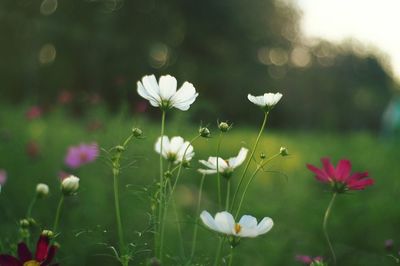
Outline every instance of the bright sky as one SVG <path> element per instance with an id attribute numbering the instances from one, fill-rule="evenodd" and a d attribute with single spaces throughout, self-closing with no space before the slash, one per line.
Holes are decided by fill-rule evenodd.
<path id="1" fill-rule="evenodd" d="M 302 29 L 306 37 L 320 37 L 335 42 L 339 42 L 345 39 L 352 38 L 356 39 L 368 45 L 372 45 L 378 48 L 389 56 L 392 64 L 394 73 L 399 80 L 400 78 L 400 0 L 296 0 L 297 4 L 303 12 Z"/>

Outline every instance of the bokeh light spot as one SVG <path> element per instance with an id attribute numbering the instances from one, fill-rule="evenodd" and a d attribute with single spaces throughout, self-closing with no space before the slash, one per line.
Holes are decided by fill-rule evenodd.
<path id="1" fill-rule="evenodd" d="M 49 15 L 53 14 L 56 10 L 58 6 L 58 0 L 43 0 L 40 6 L 40 10 L 41 14 L 45 15 Z"/>
<path id="2" fill-rule="evenodd" d="M 39 52 L 39 62 L 42 64 L 49 64 L 53 62 L 55 60 L 56 56 L 56 49 L 54 45 L 50 43 L 43 45 Z"/>

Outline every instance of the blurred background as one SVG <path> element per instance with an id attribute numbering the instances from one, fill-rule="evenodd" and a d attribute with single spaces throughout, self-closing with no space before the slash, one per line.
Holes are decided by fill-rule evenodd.
<path id="1" fill-rule="evenodd" d="M 0 252 L 12 250 L 16 223 L 24 214 L 37 182 L 50 183 L 52 202 L 40 202 L 35 215 L 42 220 L 41 226 L 51 225 L 58 195 L 58 175 L 60 171 L 71 171 L 83 178 L 80 196 L 68 201 L 62 227 L 60 259 L 63 265 L 113 265 L 114 261 L 103 243 L 115 243 L 111 176 L 103 155 L 94 164 L 72 171 L 62 163 L 68 147 L 83 142 L 97 142 L 101 147 L 109 148 L 118 144 L 128 135 L 132 126 L 140 126 L 147 137 L 126 155 L 136 162 L 135 167 L 123 173 L 125 222 L 128 226 L 127 237 L 145 249 L 151 238 L 148 234 L 138 234 L 148 226 L 149 201 L 140 190 L 152 182 L 157 173 L 151 162 L 158 159 L 152 148 L 159 131 L 159 110 L 150 106 L 136 93 L 136 83 L 145 74 L 171 74 L 177 78 L 179 87 L 184 81 L 192 82 L 200 95 L 188 112 L 169 112 L 167 134 L 183 135 L 187 140 L 195 135 L 199 124 L 209 125 L 217 136 L 216 120 L 234 122 L 231 137 L 227 135 L 222 155 L 228 157 L 235 155 L 241 146 L 250 146 L 263 115 L 245 99 L 248 93 L 281 92 L 284 96 L 269 119 L 269 130 L 259 150 L 271 155 L 282 145 L 287 145 L 292 156 L 273 165 L 272 169 L 284 172 L 289 180 L 279 176 L 260 178 L 260 185 L 253 189 L 246 209 L 259 217 L 267 215 L 276 218 L 276 227 L 267 238 L 243 243 L 243 252 L 239 252 L 237 265 L 300 265 L 292 259 L 299 253 L 328 256 L 320 226 L 324 209 L 330 197 L 320 189 L 304 166 L 306 162 L 318 165 L 320 156 L 329 156 L 336 161 L 343 157 L 352 159 L 356 171 L 368 170 L 377 180 L 377 185 L 367 191 L 344 197 L 335 210 L 332 225 L 341 265 L 390 265 L 396 262 L 387 256 L 382 244 L 386 239 L 398 237 L 400 232 L 395 225 L 400 216 L 392 201 L 399 196 L 398 167 L 400 130 L 399 41 L 396 31 L 400 20 L 396 14 L 400 7 L 396 0 L 372 1 L 290 0 L 68 0 L 1 0 L 0 8 L 0 168 L 7 171 L 8 179 L 0 194 Z M 190 243 L 190 225 L 196 215 L 194 199 L 199 191 L 195 162 L 179 190 L 182 220 L 190 220 L 186 242 Z M 198 150 L 195 161 L 211 156 L 217 144 L 216 137 L 195 145 Z M 210 181 L 204 207 L 216 211 L 214 183 Z M 213 247 L 202 245 L 202 259 L 213 254 Z M 205 244 L 214 236 L 203 229 L 202 240 Z M 148 254 L 141 252 L 137 264 L 142 263 Z M 171 232 L 171 255 L 176 250 Z M 171 258 L 171 265 L 179 265 L 179 259 Z M 373 229 L 374 233 L 366 240 L 366 232 Z M 261 204 L 258 195 L 268 195 Z M 208 265 L 204 259 L 197 265 Z"/>

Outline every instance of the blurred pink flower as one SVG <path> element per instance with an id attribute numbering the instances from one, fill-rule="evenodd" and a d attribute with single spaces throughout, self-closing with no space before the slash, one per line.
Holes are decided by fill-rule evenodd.
<path id="1" fill-rule="evenodd" d="M 37 142 L 36 142 L 32 140 L 28 142 L 26 146 L 26 151 L 27 155 L 31 158 L 36 158 L 40 153 L 40 148 Z"/>
<path id="2" fill-rule="evenodd" d="M 351 174 L 351 162 L 348 160 L 341 159 L 336 167 L 336 168 L 332 165 L 329 158 L 321 158 L 321 161 L 324 167 L 320 169 L 310 164 L 307 164 L 307 168 L 315 174 L 315 178 L 320 182 L 327 183 L 331 185 L 334 192 L 341 193 L 345 192 L 349 190 L 362 190 L 369 186 L 374 185 L 374 179 L 368 178 L 368 172 L 358 172 Z"/>
<path id="3" fill-rule="evenodd" d="M 77 146 L 72 146 L 68 148 L 68 150 L 67 154 L 65 158 L 65 164 L 69 167 L 73 169 L 79 168 L 81 166 L 89 163 L 95 161 L 99 154 L 99 149 L 97 143 L 85 144 L 83 143 Z"/>
<path id="4" fill-rule="evenodd" d="M 28 120 L 32 120 L 38 118 L 40 118 L 42 114 L 42 108 L 38 106 L 34 106 L 30 107 L 26 112 L 25 115 Z"/>
<path id="5" fill-rule="evenodd" d="M 296 255 L 295 258 L 295 260 L 302 263 L 306 265 L 310 265 L 313 262 L 322 262 L 323 260 L 324 259 L 320 256 L 314 257 L 314 258 L 310 256 L 306 255 Z"/>
<path id="6" fill-rule="evenodd" d="M 139 113 L 143 113 L 147 111 L 148 107 L 148 105 L 146 101 L 140 101 L 136 104 L 135 109 L 135 111 Z"/>
<path id="7" fill-rule="evenodd" d="M 70 103 L 73 99 L 73 93 L 72 95 L 71 91 L 67 90 L 62 90 L 59 95 L 58 98 L 58 102 L 61 104 L 66 104 Z"/>
<path id="8" fill-rule="evenodd" d="M 71 175 L 71 174 L 64 171 L 60 171 L 59 170 L 58 177 L 61 182 L 67 177 Z"/>
<path id="9" fill-rule="evenodd" d="M 0 170 L 0 186 L 4 185 L 7 179 L 7 174 L 5 170 L 1 169 Z"/>

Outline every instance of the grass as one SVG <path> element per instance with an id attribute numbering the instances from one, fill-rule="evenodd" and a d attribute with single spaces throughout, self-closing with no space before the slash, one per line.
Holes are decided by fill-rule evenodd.
<path id="1" fill-rule="evenodd" d="M 314 180 L 313 176 L 305 167 L 306 162 L 319 165 L 319 157 L 330 156 L 334 162 L 343 157 L 352 160 L 354 171 L 368 170 L 377 184 L 364 191 L 339 196 L 332 212 L 328 227 L 338 259 L 339 265 L 395 265 L 394 260 L 388 257 L 383 245 L 385 239 L 392 238 L 399 244 L 400 229 L 398 223 L 400 216 L 396 202 L 400 194 L 399 180 L 400 166 L 398 162 L 400 143 L 383 139 L 366 132 L 344 134 L 313 132 L 283 132 L 266 128 L 257 153 L 264 152 L 269 156 L 275 154 L 281 146 L 287 146 L 291 155 L 283 158 L 279 157 L 268 166 L 269 171 L 258 175 L 242 208 L 242 213 L 250 214 L 259 218 L 270 215 L 276 224 L 268 235 L 253 239 L 243 239 L 235 251 L 234 265 L 300 265 L 292 259 L 298 253 L 330 257 L 322 232 L 322 217 L 331 196 L 325 187 Z M 139 126 L 145 134 L 144 140 L 135 140 L 126 151 L 125 166 L 134 160 L 133 167 L 125 168 L 121 176 L 121 207 L 126 241 L 136 246 L 137 253 L 132 265 L 144 264 L 145 259 L 150 257 L 152 234 L 148 231 L 151 208 L 148 194 L 158 176 L 158 155 L 152 150 L 159 131 L 159 125 L 142 117 L 132 117 L 125 115 L 109 115 L 101 108 L 95 109 L 80 119 L 73 119 L 61 108 L 53 110 L 42 119 L 27 122 L 24 116 L 24 108 L 4 105 L 0 108 L 0 167 L 7 170 L 9 178 L 0 195 L 0 231 L 3 253 L 14 247 L 8 244 L 18 236 L 16 223 L 24 216 L 29 203 L 33 196 L 36 183 L 44 182 L 50 185 L 52 195 L 47 199 L 38 201 L 32 214 L 40 223 L 41 228 L 48 228 L 52 225 L 59 196 L 58 171 L 64 170 L 63 159 L 68 146 L 82 142 L 97 141 L 101 147 L 110 148 L 120 143 L 130 132 L 131 126 Z M 58 258 L 62 265 L 117 265 L 108 244 L 117 245 L 112 184 L 112 174 L 103 154 L 96 162 L 72 172 L 81 178 L 81 187 L 78 196 L 66 199 L 60 225 L 61 235 L 56 239 L 61 245 Z M 194 222 L 200 175 L 196 172 L 198 159 L 205 159 L 210 155 L 215 155 L 217 141 L 217 137 L 208 140 L 200 139 L 194 144 L 196 155 L 190 169 L 184 171 L 177 189 L 176 200 L 178 204 L 179 220 L 183 230 L 185 253 L 190 253 L 192 233 Z M 237 154 L 241 146 L 251 147 L 258 130 L 238 123 L 225 136 L 222 142 L 221 157 L 230 157 Z M 208 265 L 213 258 L 218 240 L 212 232 L 200 226 L 197 249 L 198 265 Z M 170 215 L 168 222 L 166 249 L 169 255 L 168 265 L 178 265 L 182 259 L 174 215 Z M 194 137 L 198 128 L 187 123 L 187 113 L 172 118 L 167 116 L 167 136 L 180 135 L 187 139 Z M 217 211 L 216 178 L 208 175 L 204 185 L 202 208 L 213 213 Z M 41 150 L 39 157 L 33 159 L 26 155 L 25 144 L 32 139 L 39 143 Z M 91 132 L 86 131 L 86 125 L 94 120 L 102 122 L 104 128 Z M 235 183 L 242 168 L 232 178 Z M 215 137 L 217 129 L 211 127 Z"/>

